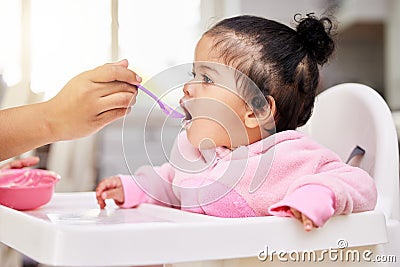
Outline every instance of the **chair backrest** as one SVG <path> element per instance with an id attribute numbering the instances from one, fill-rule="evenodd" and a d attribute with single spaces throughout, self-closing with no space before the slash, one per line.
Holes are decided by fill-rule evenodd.
<path id="1" fill-rule="evenodd" d="M 378 199 L 377 208 L 383 211 L 387 219 L 399 219 L 399 158 L 398 143 L 396 131 L 391 113 L 385 101 L 375 90 L 365 85 L 353 83 L 346 83 L 331 87 L 317 96 L 312 116 L 305 126 L 298 129 L 309 134 L 314 140 L 336 152 L 345 162 L 355 147 L 359 146 L 365 150 L 365 154 L 361 160 L 360 167 L 368 172 L 375 180 L 378 191 Z"/>

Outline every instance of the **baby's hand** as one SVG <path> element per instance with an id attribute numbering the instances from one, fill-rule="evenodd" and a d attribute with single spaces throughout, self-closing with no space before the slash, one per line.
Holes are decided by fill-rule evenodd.
<path id="1" fill-rule="evenodd" d="M 97 201 L 100 206 L 101 209 L 104 209 L 106 205 L 105 200 L 108 199 L 113 199 L 114 201 L 117 205 L 121 205 L 124 201 L 124 192 L 122 184 L 120 178 L 117 176 L 113 176 L 104 179 L 99 183 L 96 189 L 96 195 Z"/>
<path id="2" fill-rule="evenodd" d="M 290 208 L 290 210 L 296 219 L 297 219 L 303 224 L 305 231 L 310 231 L 315 227 L 316 227 L 312 220 L 311 220 L 306 216 L 297 210 L 293 208 Z"/>

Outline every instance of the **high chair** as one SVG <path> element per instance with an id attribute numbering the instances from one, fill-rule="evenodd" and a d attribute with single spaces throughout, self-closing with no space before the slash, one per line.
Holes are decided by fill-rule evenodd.
<path id="1" fill-rule="evenodd" d="M 217 218 L 144 203 L 135 209 L 117 209 L 110 201 L 107 210 L 99 211 L 93 192 L 79 193 L 57 193 L 49 204 L 35 211 L 21 212 L 0 206 L 0 241 L 18 250 L 39 262 L 56 266 L 129 266 L 163 264 L 170 267 L 203 266 L 221 267 L 250 266 L 272 266 L 285 265 L 308 266 L 316 264 L 358 266 L 396 266 L 391 261 L 400 261 L 399 184 L 399 159 L 396 133 L 389 109 L 381 97 L 369 87 L 359 84 L 341 84 L 324 91 L 317 98 L 313 115 L 309 122 L 300 129 L 336 152 L 345 161 L 357 146 L 365 152 L 359 166 L 369 172 L 376 181 L 379 196 L 376 210 L 333 217 L 321 228 L 306 233 L 299 221 L 289 218 L 269 217 L 239 218 Z"/>
<path id="2" fill-rule="evenodd" d="M 385 255 L 395 255 L 400 265 L 400 258 L 399 189 L 399 159 L 398 140 L 395 127 L 391 113 L 385 101 L 376 91 L 365 85 L 353 83 L 345 83 L 333 87 L 323 92 L 317 97 L 312 117 L 301 130 L 306 132 L 315 140 L 336 152 L 345 162 L 354 148 L 359 146 L 366 151 L 360 163 L 360 167 L 368 172 L 375 180 L 378 192 L 378 200 L 375 210 L 383 213 L 385 217 L 388 242 L 382 246 Z M 369 223 L 365 222 L 372 231 L 376 231 Z"/>

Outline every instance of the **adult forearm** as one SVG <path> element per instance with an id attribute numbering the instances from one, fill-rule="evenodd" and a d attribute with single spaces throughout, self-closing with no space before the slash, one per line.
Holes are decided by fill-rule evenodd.
<path id="1" fill-rule="evenodd" d="M 47 109 L 47 103 L 46 102 L 1 110 L 0 111 L 0 161 L 12 157 L 57 140 L 56 136 L 54 136 L 50 123 L 47 119 L 51 111 Z"/>
<path id="2" fill-rule="evenodd" d="M 55 97 L 45 102 L 3 110 L 0 110 L 0 161 L 43 145 L 57 141 L 74 139 L 87 136 L 96 132 L 109 123 L 124 116 L 135 102 L 137 93 L 136 85 L 140 84 L 141 78 L 136 73 L 128 69 L 128 63 L 125 59 L 119 62 L 106 64 L 80 74 L 71 79 Z"/>

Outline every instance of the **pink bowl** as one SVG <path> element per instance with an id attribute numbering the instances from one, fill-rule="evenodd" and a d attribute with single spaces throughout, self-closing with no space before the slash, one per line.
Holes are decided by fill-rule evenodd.
<path id="1" fill-rule="evenodd" d="M 6 170 L 0 171 L 0 204 L 17 210 L 29 210 L 37 208 L 49 202 L 53 194 L 55 185 L 60 179 L 59 175 L 53 172 L 39 169 L 10 169 Z"/>

